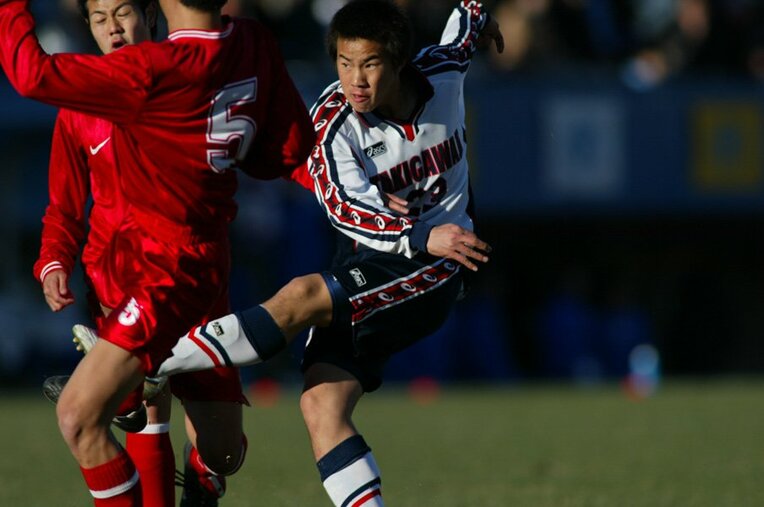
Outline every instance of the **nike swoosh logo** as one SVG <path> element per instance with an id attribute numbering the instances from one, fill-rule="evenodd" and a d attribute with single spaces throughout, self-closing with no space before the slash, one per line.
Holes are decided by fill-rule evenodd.
<path id="1" fill-rule="evenodd" d="M 91 146 L 89 147 L 91 155 L 94 156 L 103 148 L 110 139 L 110 137 L 107 137 L 106 139 L 95 147 Z"/>

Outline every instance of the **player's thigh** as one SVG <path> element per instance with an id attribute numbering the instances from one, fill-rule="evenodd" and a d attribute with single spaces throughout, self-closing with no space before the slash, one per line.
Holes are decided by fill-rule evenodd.
<path id="1" fill-rule="evenodd" d="M 356 405 L 363 393 L 363 389 L 358 379 L 348 371 L 336 365 L 322 362 L 313 364 L 305 371 L 303 392 L 301 398 L 301 408 L 304 414 L 309 413 L 313 417 L 322 417 L 345 418 L 349 419 Z"/>
<path id="2" fill-rule="evenodd" d="M 63 412 L 73 413 L 83 423 L 93 423 L 97 421 L 108 423 L 116 412 L 122 400 L 144 380 L 141 360 L 129 352 L 107 341 L 99 340 L 93 348 L 78 364 L 62 393 L 59 403 Z"/>

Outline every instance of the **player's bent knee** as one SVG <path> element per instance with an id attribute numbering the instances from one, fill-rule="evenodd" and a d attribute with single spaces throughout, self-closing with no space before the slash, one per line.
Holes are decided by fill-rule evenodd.
<path id="1" fill-rule="evenodd" d="M 320 303 L 320 297 L 325 284 L 322 277 L 317 274 L 311 274 L 293 278 L 284 288 L 289 292 L 291 296 L 300 300 L 311 306 L 316 305 Z"/>
<path id="2" fill-rule="evenodd" d="M 294 278 L 280 290 L 276 298 L 285 306 L 289 308 L 292 315 L 290 321 L 304 323 L 311 325 L 327 325 L 331 322 L 332 308 L 331 296 L 322 276 L 318 274 L 310 274 Z"/>
<path id="3" fill-rule="evenodd" d="M 74 403 L 58 402 L 56 409 L 59 429 L 65 441 L 70 445 L 76 445 L 88 431 L 94 427 L 97 420 L 93 418 L 92 412 L 88 411 L 82 405 L 75 402 Z"/>
<path id="4" fill-rule="evenodd" d="M 61 434 L 66 442 L 71 445 L 76 442 L 78 437 L 81 433 L 82 426 L 79 415 L 68 407 L 58 403 L 56 410 L 58 425 Z"/>
<path id="5" fill-rule="evenodd" d="M 313 388 L 306 391 L 301 395 L 300 402 L 300 407 L 306 427 L 311 434 L 320 431 L 328 426 L 332 426 L 341 423 L 343 412 L 333 403 L 325 395 L 320 388 Z"/>

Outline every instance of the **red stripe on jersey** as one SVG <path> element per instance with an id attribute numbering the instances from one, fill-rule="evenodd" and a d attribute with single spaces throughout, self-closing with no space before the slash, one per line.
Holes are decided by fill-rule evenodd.
<path id="1" fill-rule="evenodd" d="M 201 350 L 212 360 L 213 364 L 217 367 L 225 366 L 218 358 L 214 352 L 199 338 L 195 334 L 201 327 L 196 327 L 187 335 L 199 348 Z"/>
<path id="2" fill-rule="evenodd" d="M 381 489 L 375 489 L 362 497 L 352 504 L 351 507 L 360 507 L 369 500 L 373 498 L 381 495 Z"/>
<path id="3" fill-rule="evenodd" d="M 339 187 L 330 178 L 330 168 L 335 164 L 326 155 L 323 145 L 341 113 L 349 106 L 343 94 L 338 92 L 329 95 L 322 104 L 318 105 L 314 114 L 314 122 L 318 136 L 318 142 L 311 155 L 308 165 L 309 170 L 317 185 L 316 192 L 320 192 L 320 196 L 328 213 L 342 223 L 356 229 L 360 229 L 373 234 L 390 233 L 397 237 L 404 231 L 412 227 L 412 221 L 404 217 L 398 217 L 380 211 L 376 213 L 354 205 L 347 201 L 343 201 L 339 193 Z"/>
<path id="4" fill-rule="evenodd" d="M 412 124 L 403 124 L 402 126 L 404 130 L 406 137 L 407 140 L 411 142 L 415 139 L 415 132 L 414 128 Z"/>
<path id="5" fill-rule="evenodd" d="M 425 267 L 406 277 L 400 278 L 389 283 L 353 297 L 350 302 L 353 309 L 351 321 L 354 326 L 379 311 L 391 307 L 413 298 L 420 296 L 441 285 L 458 272 L 458 267 L 451 261 L 441 260 L 436 263 Z"/>

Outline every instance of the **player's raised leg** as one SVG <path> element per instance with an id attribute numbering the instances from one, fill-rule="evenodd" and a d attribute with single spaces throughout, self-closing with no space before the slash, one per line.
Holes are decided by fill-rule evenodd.
<path id="1" fill-rule="evenodd" d="M 180 339 L 172 351 L 172 355 L 159 366 L 158 375 L 171 375 L 223 366 L 244 366 L 266 361 L 285 348 L 297 333 L 313 325 L 326 326 L 332 321 L 332 298 L 322 275 L 310 274 L 292 280 L 264 304 L 211 321 L 204 325 L 196 327 Z"/>

